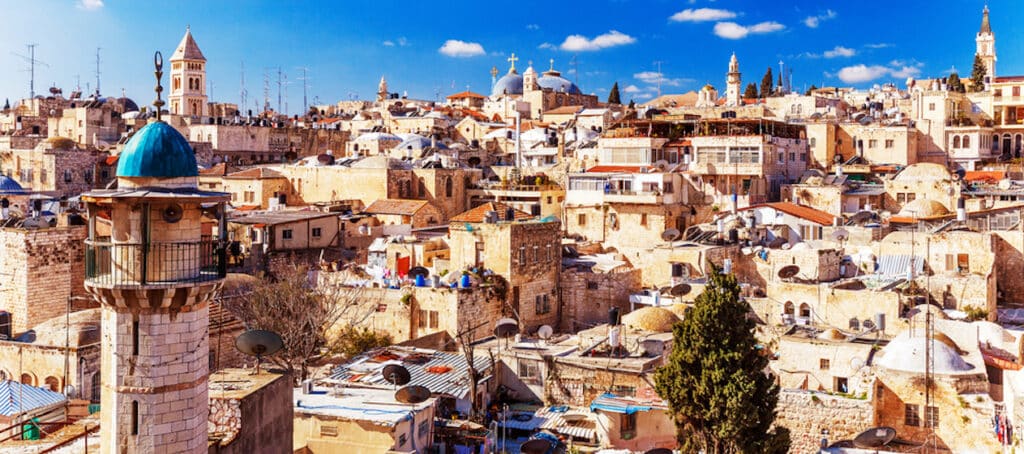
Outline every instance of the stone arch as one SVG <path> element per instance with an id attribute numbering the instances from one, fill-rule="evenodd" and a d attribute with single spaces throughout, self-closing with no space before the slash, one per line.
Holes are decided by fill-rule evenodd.
<path id="1" fill-rule="evenodd" d="M 790 301 L 786 301 L 784 305 L 784 314 L 793 315 L 795 315 L 795 312 L 794 303 Z"/>
<path id="2" fill-rule="evenodd" d="M 960 136 L 958 135 L 954 135 L 953 140 L 952 147 L 955 148 L 959 148 L 961 147 L 961 143 Z"/>
<path id="3" fill-rule="evenodd" d="M 45 387 L 49 389 L 54 392 L 60 392 L 60 380 L 52 376 L 47 376 L 44 380 Z"/>
<path id="4" fill-rule="evenodd" d="M 31 386 L 35 386 L 37 382 L 35 376 L 29 372 L 25 372 L 21 374 L 20 381 L 22 384 L 26 384 Z"/>
<path id="5" fill-rule="evenodd" d="M 811 315 L 811 309 L 808 303 L 801 303 L 800 307 L 799 308 L 799 316 L 802 317 L 808 317 L 808 319 Z"/>
<path id="6" fill-rule="evenodd" d="M 963 148 L 969 148 L 970 146 L 970 138 L 968 135 L 964 135 L 962 139 L 962 143 L 961 144 Z"/>
<path id="7" fill-rule="evenodd" d="M 98 371 L 91 374 L 90 385 L 90 397 L 91 401 L 95 402 L 99 402 L 101 397 L 101 385 L 100 374 Z"/>
<path id="8" fill-rule="evenodd" d="M 452 179 L 451 177 L 447 177 L 446 176 L 444 185 L 445 189 L 445 194 L 446 198 L 450 198 L 453 197 L 453 184 Z"/>

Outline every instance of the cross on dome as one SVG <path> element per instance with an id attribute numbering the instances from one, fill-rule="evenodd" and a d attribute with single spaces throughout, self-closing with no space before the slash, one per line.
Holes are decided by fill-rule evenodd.
<path id="1" fill-rule="evenodd" d="M 511 64 L 509 72 L 512 73 L 516 73 L 515 62 L 519 60 L 520 59 L 516 57 L 515 53 L 512 53 L 510 57 L 507 59 Z"/>

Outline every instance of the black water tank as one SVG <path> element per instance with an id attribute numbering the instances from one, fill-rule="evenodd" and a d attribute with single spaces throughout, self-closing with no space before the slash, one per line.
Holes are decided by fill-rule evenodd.
<path id="1" fill-rule="evenodd" d="M 609 309 L 608 316 L 608 324 L 614 326 L 619 324 L 619 310 L 616 306 Z"/>
<path id="2" fill-rule="evenodd" d="M 506 221 L 514 221 L 515 219 L 515 209 L 510 207 L 506 209 L 505 218 Z"/>

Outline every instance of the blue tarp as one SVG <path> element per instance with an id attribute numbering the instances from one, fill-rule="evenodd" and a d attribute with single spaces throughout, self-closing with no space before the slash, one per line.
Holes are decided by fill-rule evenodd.
<path id="1" fill-rule="evenodd" d="M 620 398 L 613 394 L 609 393 L 604 393 L 593 401 L 590 406 L 591 411 L 601 410 L 606 411 L 630 415 L 642 411 L 650 411 L 653 407 L 644 405 L 638 405 L 629 400 Z"/>

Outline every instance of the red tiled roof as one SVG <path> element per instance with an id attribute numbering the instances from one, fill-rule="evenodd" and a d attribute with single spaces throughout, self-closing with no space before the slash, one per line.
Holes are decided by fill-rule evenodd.
<path id="1" fill-rule="evenodd" d="M 613 165 L 606 165 L 594 166 L 587 170 L 588 173 L 642 173 L 644 169 L 649 169 L 649 166 L 635 166 Z"/>
<path id="2" fill-rule="evenodd" d="M 427 201 L 421 200 L 399 199 L 383 199 L 375 201 L 363 211 L 366 213 L 373 214 L 396 215 L 406 215 L 410 216 L 414 214 L 427 204 Z"/>
<path id="3" fill-rule="evenodd" d="M 224 163 L 219 163 L 215 165 L 205 169 L 200 169 L 199 172 L 200 175 L 216 176 L 227 175 L 227 165 Z"/>
<path id="4" fill-rule="evenodd" d="M 546 115 L 573 114 L 581 111 L 584 108 L 581 106 L 564 106 L 553 109 L 542 113 Z"/>
<path id="5" fill-rule="evenodd" d="M 1004 82 L 1013 82 L 1024 81 L 1024 75 L 1019 75 L 1021 76 L 1008 76 L 996 77 L 994 81 L 997 83 Z"/>
<path id="6" fill-rule="evenodd" d="M 224 178 L 235 179 L 260 179 L 281 178 L 285 178 L 284 176 L 275 170 L 263 167 L 257 167 L 229 174 Z"/>
<path id="7" fill-rule="evenodd" d="M 260 209 L 261 208 L 257 205 L 245 205 L 235 208 L 236 211 L 255 211 Z"/>
<path id="8" fill-rule="evenodd" d="M 458 93 L 448 96 L 447 99 L 463 99 L 467 98 L 478 99 L 485 99 L 485 96 L 466 90 L 466 91 Z"/>
<path id="9" fill-rule="evenodd" d="M 477 120 L 487 121 L 490 119 L 486 115 L 480 112 L 468 109 L 462 109 L 462 115 L 469 116 Z"/>
<path id="10" fill-rule="evenodd" d="M 507 210 L 512 207 L 499 202 L 489 202 L 460 214 L 452 218 L 450 222 L 467 223 L 480 223 L 484 222 L 487 211 L 494 211 L 498 213 L 499 219 L 505 220 Z M 532 219 L 533 216 L 522 211 L 518 210 L 514 210 L 514 220 L 521 220 Z"/>
<path id="11" fill-rule="evenodd" d="M 796 204 L 789 202 L 775 202 L 751 206 L 740 210 L 741 211 L 767 206 L 787 214 L 825 226 L 832 226 L 836 217 L 829 213 L 806 206 Z"/>
<path id="12" fill-rule="evenodd" d="M 105 165 L 110 166 L 114 166 L 118 161 L 118 155 L 110 155 L 112 156 L 108 156 L 105 160 Z"/>
<path id="13" fill-rule="evenodd" d="M 1006 177 L 1006 173 L 1003 171 L 966 171 L 964 179 L 968 182 L 983 182 L 995 184 Z"/>

